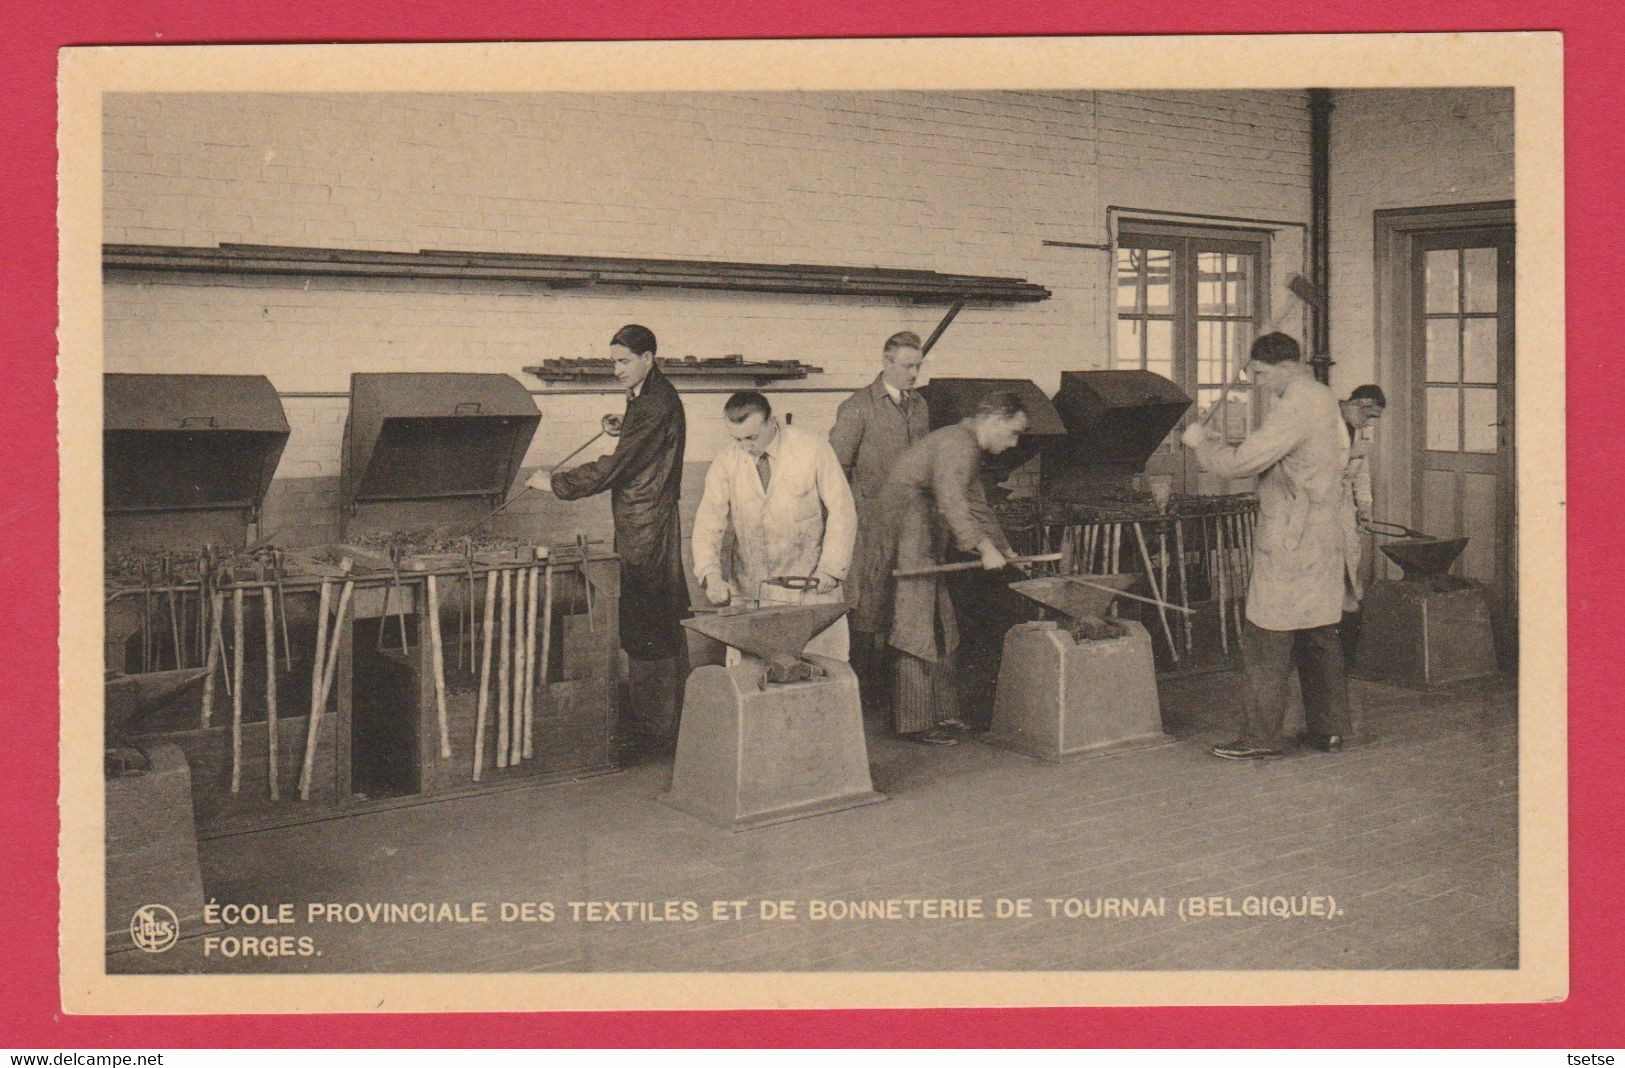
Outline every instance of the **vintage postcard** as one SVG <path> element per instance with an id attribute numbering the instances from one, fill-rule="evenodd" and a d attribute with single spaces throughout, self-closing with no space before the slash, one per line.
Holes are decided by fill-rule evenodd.
<path id="1" fill-rule="evenodd" d="M 62 487 L 62 1004 L 73 1013 L 1524 1002 L 1567 996 L 1562 63 L 1557 34 L 789 41 L 604 44 L 67 48 L 60 53 L 62 448 Z"/>

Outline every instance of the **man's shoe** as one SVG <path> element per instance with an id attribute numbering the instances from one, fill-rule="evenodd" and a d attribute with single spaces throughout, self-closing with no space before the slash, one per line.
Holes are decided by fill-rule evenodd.
<path id="1" fill-rule="evenodd" d="M 1238 740 L 1234 742 L 1213 746 L 1210 751 L 1213 756 L 1224 759 L 1235 760 L 1264 759 L 1282 755 L 1282 750 L 1278 748 L 1268 748 L 1251 745 Z"/>
<path id="2" fill-rule="evenodd" d="M 1343 738 L 1339 735 L 1321 735 L 1305 734 L 1302 739 L 1304 744 L 1323 753 L 1335 753 L 1341 751 L 1343 747 Z"/>
<path id="3" fill-rule="evenodd" d="M 900 736 L 918 744 L 941 746 L 949 746 L 957 744 L 958 739 L 951 732 L 938 728 L 934 728 L 928 731 L 905 734 Z"/>

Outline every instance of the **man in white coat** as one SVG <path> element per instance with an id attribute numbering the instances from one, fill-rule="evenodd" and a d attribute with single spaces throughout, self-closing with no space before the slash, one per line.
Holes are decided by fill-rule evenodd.
<path id="1" fill-rule="evenodd" d="M 1328 753 L 1340 750 L 1350 725 L 1344 657 L 1339 632 L 1345 593 L 1344 476 L 1350 444 L 1336 397 L 1303 364 L 1298 342 L 1284 334 L 1271 332 L 1253 342 L 1248 371 L 1257 393 L 1273 399 L 1261 426 L 1236 447 L 1227 447 L 1200 421 L 1187 428 L 1182 439 L 1205 469 L 1226 480 L 1258 477 L 1259 512 L 1242 643 L 1249 697 L 1239 739 L 1212 748 L 1215 757 L 1242 760 L 1280 756 L 1289 673 L 1296 663 L 1305 707 L 1307 744 Z"/>
<path id="2" fill-rule="evenodd" d="M 779 423 L 762 393 L 745 391 L 733 394 L 724 406 L 724 424 L 732 440 L 712 461 L 694 525 L 692 547 L 696 575 L 712 605 L 725 605 L 737 599 L 799 603 L 840 603 L 851 560 L 857 525 L 853 496 L 840 464 L 826 437 Z M 848 656 L 848 628 L 844 617 L 810 641 L 806 651 L 845 661 Z M 731 569 L 724 569 L 721 544 L 730 526 L 735 536 Z M 809 588 L 797 590 L 770 580 L 811 579 Z"/>

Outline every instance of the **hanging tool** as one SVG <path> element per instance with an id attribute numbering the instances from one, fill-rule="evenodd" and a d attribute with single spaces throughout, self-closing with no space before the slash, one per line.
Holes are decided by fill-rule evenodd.
<path id="1" fill-rule="evenodd" d="M 910 578 L 981 569 L 983 565 L 980 560 L 973 560 L 925 566 L 917 569 L 895 570 L 891 573 L 893 578 Z M 1044 562 L 1052 562 L 1061 559 L 1061 553 L 1047 553 L 1033 556 L 1015 556 L 1007 558 L 1007 565 L 1012 566 Z"/>
<path id="2" fill-rule="evenodd" d="M 233 658 L 239 683 L 232 696 L 232 732 L 231 737 L 232 763 L 230 792 L 234 795 L 240 792 L 242 761 L 242 733 L 244 688 L 241 684 L 243 677 L 245 654 L 245 595 L 241 586 L 236 586 L 232 592 L 233 622 Z"/>
<path id="3" fill-rule="evenodd" d="M 267 710 L 266 721 L 268 752 L 267 765 L 270 800 L 275 801 L 280 800 L 279 770 L 279 740 L 277 698 L 276 635 L 273 589 L 266 585 L 262 590 L 264 597 L 264 618 Z"/>
<path id="4" fill-rule="evenodd" d="M 528 585 L 526 620 L 526 663 L 524 693 L 523 734 L 520 757 L 525 760 L 531 759 L 535 695 L 537 620 L 536 616 L 541 578 L 540 568 L 531 567 Z"/>
<path id="5" fill-rule="evenodd" d="M 349 576 L 354 563 L 347 556 L 339 563 L 344 580 L 328 641 L 327 649 L 324 654 L 319 646 L 315 655 L 321 666 L 319 673 L 321 681 L 308 726 L 306 745 L 299 786 L 301 799 L 308 801 L 320 728 L 334 682 L 341 644 L 346 613 L 350 605 L 355 581 Z"/>
<path id="6" fill-rule="evenodd" d="M 493 569 L 487 572 L 483 616 L 483 645 L 482 649 L 472 779 L 477 782 L 481 780 L 484 760 L 486 730 L 489 708 L 489 685 L 491 662 L 493 616 L 496 597 L 497 571 Z"/>
<path id="7" fill-rule="evenodd" d="M 331 604 L 332 583 L 328 576 L 322 577 L 319 594 L 317 624 L 311 680 L 311 703 L 307 726 L 307 735 L 299 785 L 301 800 L 308 800 L 309 787 L 316 746 L 316 738 L 322 716 L 322 685 L 325 669 L 328 616 Z"/>
<path id="8" fill-rule="evenodd" d="M 502 569 L 501 590 L 497 697 L 497 735 L 496 768 L 507 768 L 510 726 L 509 719 L 510 688 L 509 679 L 511 650 L 512 570 Z"/>
<path id="9" fill-rule="evenodd" d="M 1166 611 L 1162 606 L 1165 602 L 1163 589 L 1159 586 L 1152 564 L 1141 524 L 1137 521 L 1131 524 L 1148 583 L 1151 587 L 1155 598 L 1158 603 L 1158 617 L 1173 660 L 1177 664 L 1179 657 L 1168 622 Z"/>
<path id="10" fill-rule="evenodd" d="M 161 566 L 162 574 L 162 584 L 165 589 L 173 641 L 174 667 L 177 671 L 184 667 L 177 596 L 174 587 L 174 570 L 171 565 L 170 553 L 164 552 Z"/>
<path id="11" fill-rule="evenodd" d="M 436 576 L 431 573 L 425 578 L 428 606 L 428 624 L 430 635 L 431 667 L 436 703 L 437 726 L 439 731 L 440 753 L 442 759 L 451 759 L 452 753 L 449 736 L 442 642 Z"/>
<path id="12" fill-rule="evenodd" d="M 219 647 L 213 642 L 211 629 L 211 639 L 208 644 L 205 662 L 206 673 L 202 698 L 200 725 L 201 729 L 208 729 L 211 724 L 215 686 L 215 674 L 219 665 Z M 202 599 L 212 605 L 215 596 L 210 593 Z"/>
<path id="13" fill-rule="evenodd" d="M 1214 518 L 1214 534 L 1215 544 L 1210 573 L 1216 581 L 1215 597 L 1218 609 L 1221 635 L 1221 649 L 1226 656 L 1229 652 L 1226 577 L 1224 567 L 1224 543 L 1222 529 L 1218 524 L 1216 514 Z M 1204 530 L 1206 525 L 1206 518 L 1204 518 Z"/>
<path id="14" fill-rule="evenodd" d="M 285 656 L 285 669 L 291 671 L 293 662 L 291 646 L 288 630 L 288 618 L 284 582 L 284 555 L 282 549 L 272 549 L 272 566 L 277 596 L 277 610 L 279 615 Z"/>
<path id="15" fill-rule="evenodd" d="M 510 766 L 517 766 L 522 759 L 523 743 L 522 733 L 526 647 L 525 641 L 524 607 L 528 600 L 529 568 L 519 568 L 514 573 L 515 593 L 513 603 L 514 612 L 512 682 L 513 686 L 509 759 Z"/>
<path id="16" fill-rule="evenodd" d="M 543 610 L 541 625 L 542 631 L 537 683 L 543 694 L 547 694 L 550 676 L 551 641 L 553 601 L 553 564 L 550 558 L 544 564 Z"/>
<path id="17" fill-rule="evenodd" d="M 1180 589 L 1180 605 L 1188 610 L 1190 601 L 1188 585 L 1188 577 L 1182 518 L 1176 515 L 1173 523 L 1177 573 Z M 1193 644 L 1191 618 L 1189 614 L 1182 616 L 1185 651 L 1187 656 L 1193 655 Z"/>

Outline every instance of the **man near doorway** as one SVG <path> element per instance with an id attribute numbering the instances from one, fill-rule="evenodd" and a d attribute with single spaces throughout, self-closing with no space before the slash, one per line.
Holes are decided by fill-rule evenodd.
<path id="1" fill-rule="evenodd" d="M 881 372 L 872 383 L 858 390 L 841 403 L 828 440 L 851 485 L 857 511 L 858 529 L 851 569 L 852 579 L 845 588 L 849 606 L 853 666 L 859 678 L 865 705 L 873 710 L 881 705 L 890 672 L 883 624 L 878 613 L 883 591 L 876 587 L 879 571 L 874 562 L 885 552 L 876 535 L 880 492 L 898 459 L 930 431 L 927 404 L 915 388 L 924 358 L 920 337 L 906 330 L 892 335 L 883 345 Z"/>
<path id="2" fill-rule="evenodd" d="M 1361 571 L 1363 562 L 1363 529 L 1372 517 L 1373 493 L 1369 461 L 1372 444 L 1365 431 L 1383 417 L 1386 404 L 1385 395 L 1379 386 L 1372 384 L 1358 386 L 1340 405 L 1340 411 L 1349 436 L 1349 458 L 1343 474 L 1344 496 L 1344 536 L 1346 567 L 1345 596 L 1340 630 L 1346 660 L 1352 658 L 1358 638 L 1363 587 Z"/>
<path id="3" fill-rule="evenodd" d="M 1241 760 L 1280 756 L 1289 672 L 1296 663 L 1305 707 L 1308 745 L 1327 752 L 1340 750 L 1350 725 L 1344 657 L 1339 634 L 1346 578 L 1343 520 L 1343 473 L 1348 461 L 1348 437 L 1335 396 L 1304 367 L 1299 343 L 1283 333 L 1269 333 L 1254 341 L 1247 370 L 1256 390 L 1273 400 L 1261 426 L 1237 446 L 1229 447 L 1204 422 L 1193 422 L 1182 438 L 1204 469 L 1227 481 L 1258 476 L 1259 509 L 1242 645 L 1249 695 L 1239 738 L 1211 749 L 1216 757 Z"/>
<path id="4" fill-rule="evenodd" d="M 688 588 L 682 566 L 678 504 L 686 435 L 685 412 L 677 392 L 656 365 L 656 338 L 649 329 L 633 323 L 618 330 L 608 346 L 614 374 L 626 394 L 626 407 L 614 451 L 570 470 L 537 471 L 528 484 L 549 489 L 563 501 L 610 491 L 615 550 L 619 554 L 621 575 L 619 638 L 629 660 L 629 686 L 644 748 L 665 749 L 674 743 L 680 691 L 687 672 L 686 638 L 678 621 L 688 615 Z"/>
<path id="5" fill-rule="evenodd" d="M 980 473 L 983 456 L 999 454 L 1014 446 L 1029 423 L 1023 402 L 1013 393 L 997 392 L 984 397 L 971 417 L 928 434 L 896 460 L 877 500 L 875 537 L 881 550 L 867 561 L 868 572 L 861 576 L 866 609 L 883 625 L 895 657 L 894 726 L 900 736 L 926 744 L 953 745 L 957 738 L 945 728 L 959 723 L 954 658 L 959 642 L 959 629 L 948 589 L 939 574 L 897 579 L 891 572 L 922 569 L 945 562 L 950 549 L 979 556 L 983 568 L 994 572 L 1007 566 L 1012 550 L 985 498 Z"/>
<path id="6" fill-rule="evenodd" d="M 766 396 L 752 390 L 733 393 L 722 410 L 730 441 L 711 463 L 691 536 L 695 575 L 712 605 L 722 606 L 738 598 L 797 603 L 839 603 L 850 564 L 857 523 L 852 493 L 833 451 L 823 436 L 779 423 Z M 844 617 L 810 641 L 806 651 L 846 661 L 848 654 L 848 631 Z M 731 528 L 735 537 L 731 575 L 723 573 L 722 537 Z M 812 578 L 812 588 L 801 591 L 773 584 L 770 579 Z"/>

